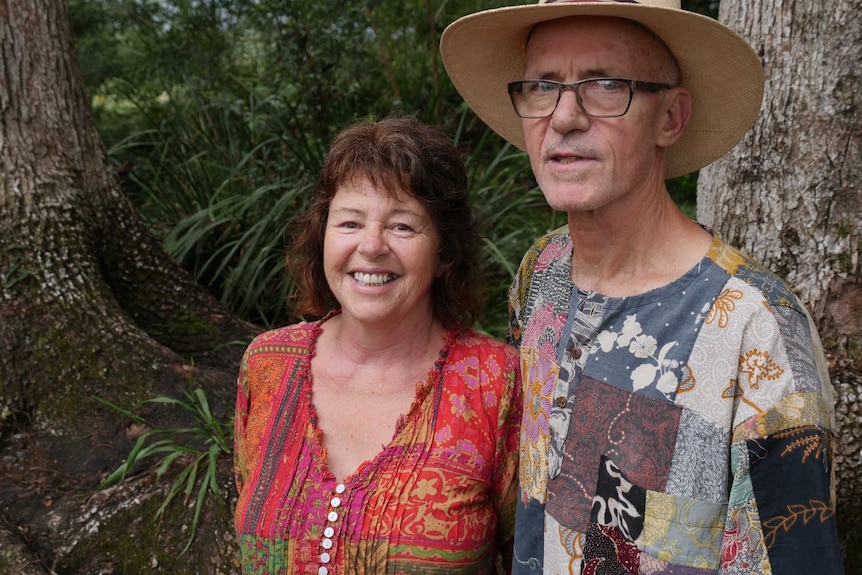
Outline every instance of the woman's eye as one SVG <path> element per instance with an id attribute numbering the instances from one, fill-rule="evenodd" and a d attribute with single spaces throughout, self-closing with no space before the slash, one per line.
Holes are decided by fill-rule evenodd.
<path id="1" fill-rule="evenodd" d="M 409 232 L 413 231 L 413 228 L 407 224 L 402 223 L 398 223 L 393 226 L 396 231 Z"/>

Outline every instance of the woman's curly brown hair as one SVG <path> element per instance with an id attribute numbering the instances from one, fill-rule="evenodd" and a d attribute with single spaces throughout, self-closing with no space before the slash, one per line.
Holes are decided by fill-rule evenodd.
<path id="1" fill-rule="evenodd" d="M 417 198 L 425 207 L 440 236 L 440 273 L 431 286 L 434 314 L 447 328 L 469 327 L 480 317 L 483 305 L 479 284 L 481 275 L 478 256 L 478 225 L 473 215 L 469 199 L 467 175 L 460 152 L 446 133 L 411 116 L 397 116 L 377 121 L 363 121 L 350 126 L 335 138 L 323 163 L 314 197 L 307 211 L 292 224 L 295 231 L 287 259 L 288 267 L 296 284 L 294 315 L 321 316 L 338 305 L 325 278 L 323 259 L 324 238 L 330 203 L 340 186 L 354 179 L 366 178 L 374 185 L 394 195 L 406 192 Z"/>

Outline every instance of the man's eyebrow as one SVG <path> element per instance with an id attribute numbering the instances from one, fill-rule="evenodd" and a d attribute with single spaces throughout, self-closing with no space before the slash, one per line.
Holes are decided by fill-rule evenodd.
<path id="1" fill-rule="evenodd" d="M 608 72 L 606 68 L 593 68 L 587 70 L 585 74 L 585 78 L 592 78 L 609 77 L 614 76 Z"/>
<path id="2" fill-rule="evenodd" d="M 589 69 L 582 74 L 577 81 L 598 78 L 603 78 L 616 77 L 604 69 Z M 548 71 L 537 74 L 531 74 L 529 79 L 558 81 L 561 82 L 563 81 L 562 75 L 557 72 Z"/>

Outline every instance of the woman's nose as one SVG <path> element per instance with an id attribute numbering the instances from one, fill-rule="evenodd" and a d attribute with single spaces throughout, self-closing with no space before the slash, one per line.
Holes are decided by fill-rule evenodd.
<path id="1" fill-rule="evenodd" d="M 359 250 L 363 255 L 372 256 L 387 252 L 388 248 L 385 238 L 385 230 L 380 226 L 371 225 L 364 228 L 361 233 L 361 237 L 359 245 Z"/>

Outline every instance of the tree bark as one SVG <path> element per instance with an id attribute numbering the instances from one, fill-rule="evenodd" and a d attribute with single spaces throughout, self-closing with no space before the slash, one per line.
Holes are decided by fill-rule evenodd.
<path id="1" fill-rule="evenodd" d="M 77 506 L 122 459 L 130 445 L 128 422 L 92 399 L 96 395 L 125 408 L 157 395 L 178 396 L 190 381 L 204 389 L 224 418 L 230 413 L 242 345 L 218 347 L 229 342 L 246 342 L 256 329 L 234 317 L 168 256 L 146 227 L 116 181 L 89 113 L 88 99 L 74 56 L 67 6 L 63 0 L 0 0 L 0 351 L 0 438 L 2 445 L 0 476 L 5 537 L 24 532 L 19 543 L 43 563 L 60 562 L 76 548 L 67 540 L 57 540 L 56 525 L 74 523 L 67 513 L 85 512 Z M 153 423 L 171 425 L 176 417 L 168 410 L 152 410 Z M 78 545 L 92 544 L 92 537 L 82 525 Z M 111 535 L 134 538 L 134 532 Z"/>
<path id="2" fill-rule="evenodd" d="M 758 3 L 723 0 L 718 18 L 750 41 L 763 60 L 766 77 L 766 91 L 759 121 L 741 143 L 727 156 L 701 171 L 698 184 L 698 219 L 788 280 L 808 307 L 817 324 L 831 363 L 830 373 L 836 390 L 838 429 L 836 456 L 839 522 L 847 549 L 856 549 L 847 559 L 848 574 L 861 566 L 858 528 L 862 507 L 855 503 L 862 488 L 862 275 L 862 77 L 858 63 L 862 62 L 862 0 L 764 0 Z"/>

